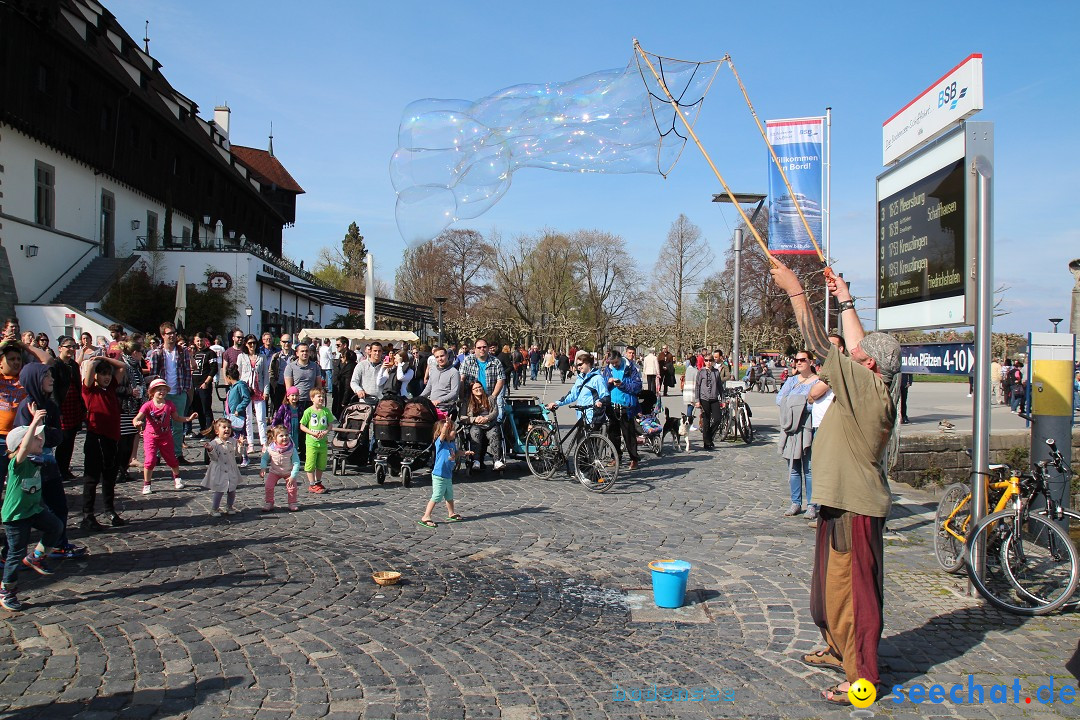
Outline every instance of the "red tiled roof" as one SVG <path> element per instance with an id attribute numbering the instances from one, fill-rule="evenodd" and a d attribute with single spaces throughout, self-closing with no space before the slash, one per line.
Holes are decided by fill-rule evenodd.
<path id="1" fill-rule="evenodd" d="M 277 159 L 267 151 L 233 144 L 230 149 L 234 157 L 247 167 L 256 177 L 256 179 L 266 184 L 272 183 L 284 190 L 300 194 L 305 192 Z"/>

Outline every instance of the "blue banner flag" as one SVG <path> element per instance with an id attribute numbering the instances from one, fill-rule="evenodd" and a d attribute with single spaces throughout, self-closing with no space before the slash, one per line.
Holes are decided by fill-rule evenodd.
<path id="1" fill-rule="evenodd" d="M 799 215 L 797 207 L 801 209 L 815 240 L 821 240 L 823 184 L 822 180 L 823 164 L 822 158 L 824 117 L 766 121 L 768 140 L 781 164 L 791 187 L 790 193 L 770 153 L 769 158 L 769 221 L 768 244 L 770 252 L 777 254 L 817 254 L 813 244 Z"/>

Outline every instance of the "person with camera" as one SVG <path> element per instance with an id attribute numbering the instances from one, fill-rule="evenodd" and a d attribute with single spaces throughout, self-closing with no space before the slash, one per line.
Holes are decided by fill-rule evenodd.
<path id="1" fill-rule="evenodd" d="M 637 432 L 635 419 L 639 412 L 637 395 L 642 389 L 641 375 L 635 364 L 623 358 L 619 352 L 613 349 L 608 352 L 606 365 L 602 374 L 610 393 L 608 436 L 618 453 L 620 465 L 622 461 L 622 447 L 624 443 L 630 459 L 630 471 L 638 468 L 640 458 L 637 451 Z"/>
<path id="2" fill-rule="evenodd" d="M 416 371 L 408 352 L 404 349 L 395 351 L 391 350 L 384 359 L 378 377 L 379 383 L 382 387 L 384 392 L 390 392 L 403 397 L 409 397 L 409 387 Z"/>

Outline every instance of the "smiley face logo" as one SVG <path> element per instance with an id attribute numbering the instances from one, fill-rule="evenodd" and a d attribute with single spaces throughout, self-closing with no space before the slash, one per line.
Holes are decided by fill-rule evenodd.
<path id="1" fill-rule="evenodd" d="M 876 698 L 876 689 L 875 685 L 864 679 L 860 678 L 855 682 L 850 685 L 848 693 L 849 700 L 854 707 L 862 709 L 868 707 L 873 704 Z"/>

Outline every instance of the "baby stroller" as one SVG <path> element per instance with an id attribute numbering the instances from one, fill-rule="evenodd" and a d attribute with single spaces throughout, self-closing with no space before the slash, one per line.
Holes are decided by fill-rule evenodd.
<path id="1" fill-rule="evenodd" d="M 374 407 L 374 418 L 372 423 L 375 441 L 375 479 L 378 484 L 383 484 L 388 476 L 396 476 L 400 475 L 401 459 L 401 419 L 406 401 L 397 394 L 386 394 Z"/>
<path id="2" fill-rule="evenodd" d="M 363 466 L 368 458 L 368 446 L 366 440 L 374 408 L 370 404 L 359 402 L 345 408 L 339 421 L 339 427 L 335 428 L 329 443 L 329 450 L 331 458 L 331 473 L 337 475 L 345 475 L 346 465 Z"/>
<path id="3" fill-rule="evenodd" d="M 388 476 L 400 476 L 405 487 L 409 487 L 416 470 L 424 466 L 430 458 L 433 444 L 433 430 L 437 415 L 434 405 L 426 398 L 404 399 L 399 396 L 387 394 L 376 406 L 373 423 L 376 441 L 375 462 L 376 483 L 383 484 Z"/>
<path id="4" fill-rule="evenodd" d="M 427 465 L 431 458 L 434 440 L 434 426 L 438 418 L 437 411 L 433 403 L 427 397 L 417 397 L 406 401 L 402 415 L 401 426 L 400 456 L 401 460 L 400 472 L 404 486 L 408 487 L 416 470 Z"/>
<path id="5" fill-rule="evenodd" d="M 662 404 L 655 392 L 648 390 L 643 390 L 638 395 L 640 415 L 635 419 L 639 445 L 659 456 L 662 451 L 662 434 L 664 422 L 660 417 L 661 410 L 663 410 Z"/>

